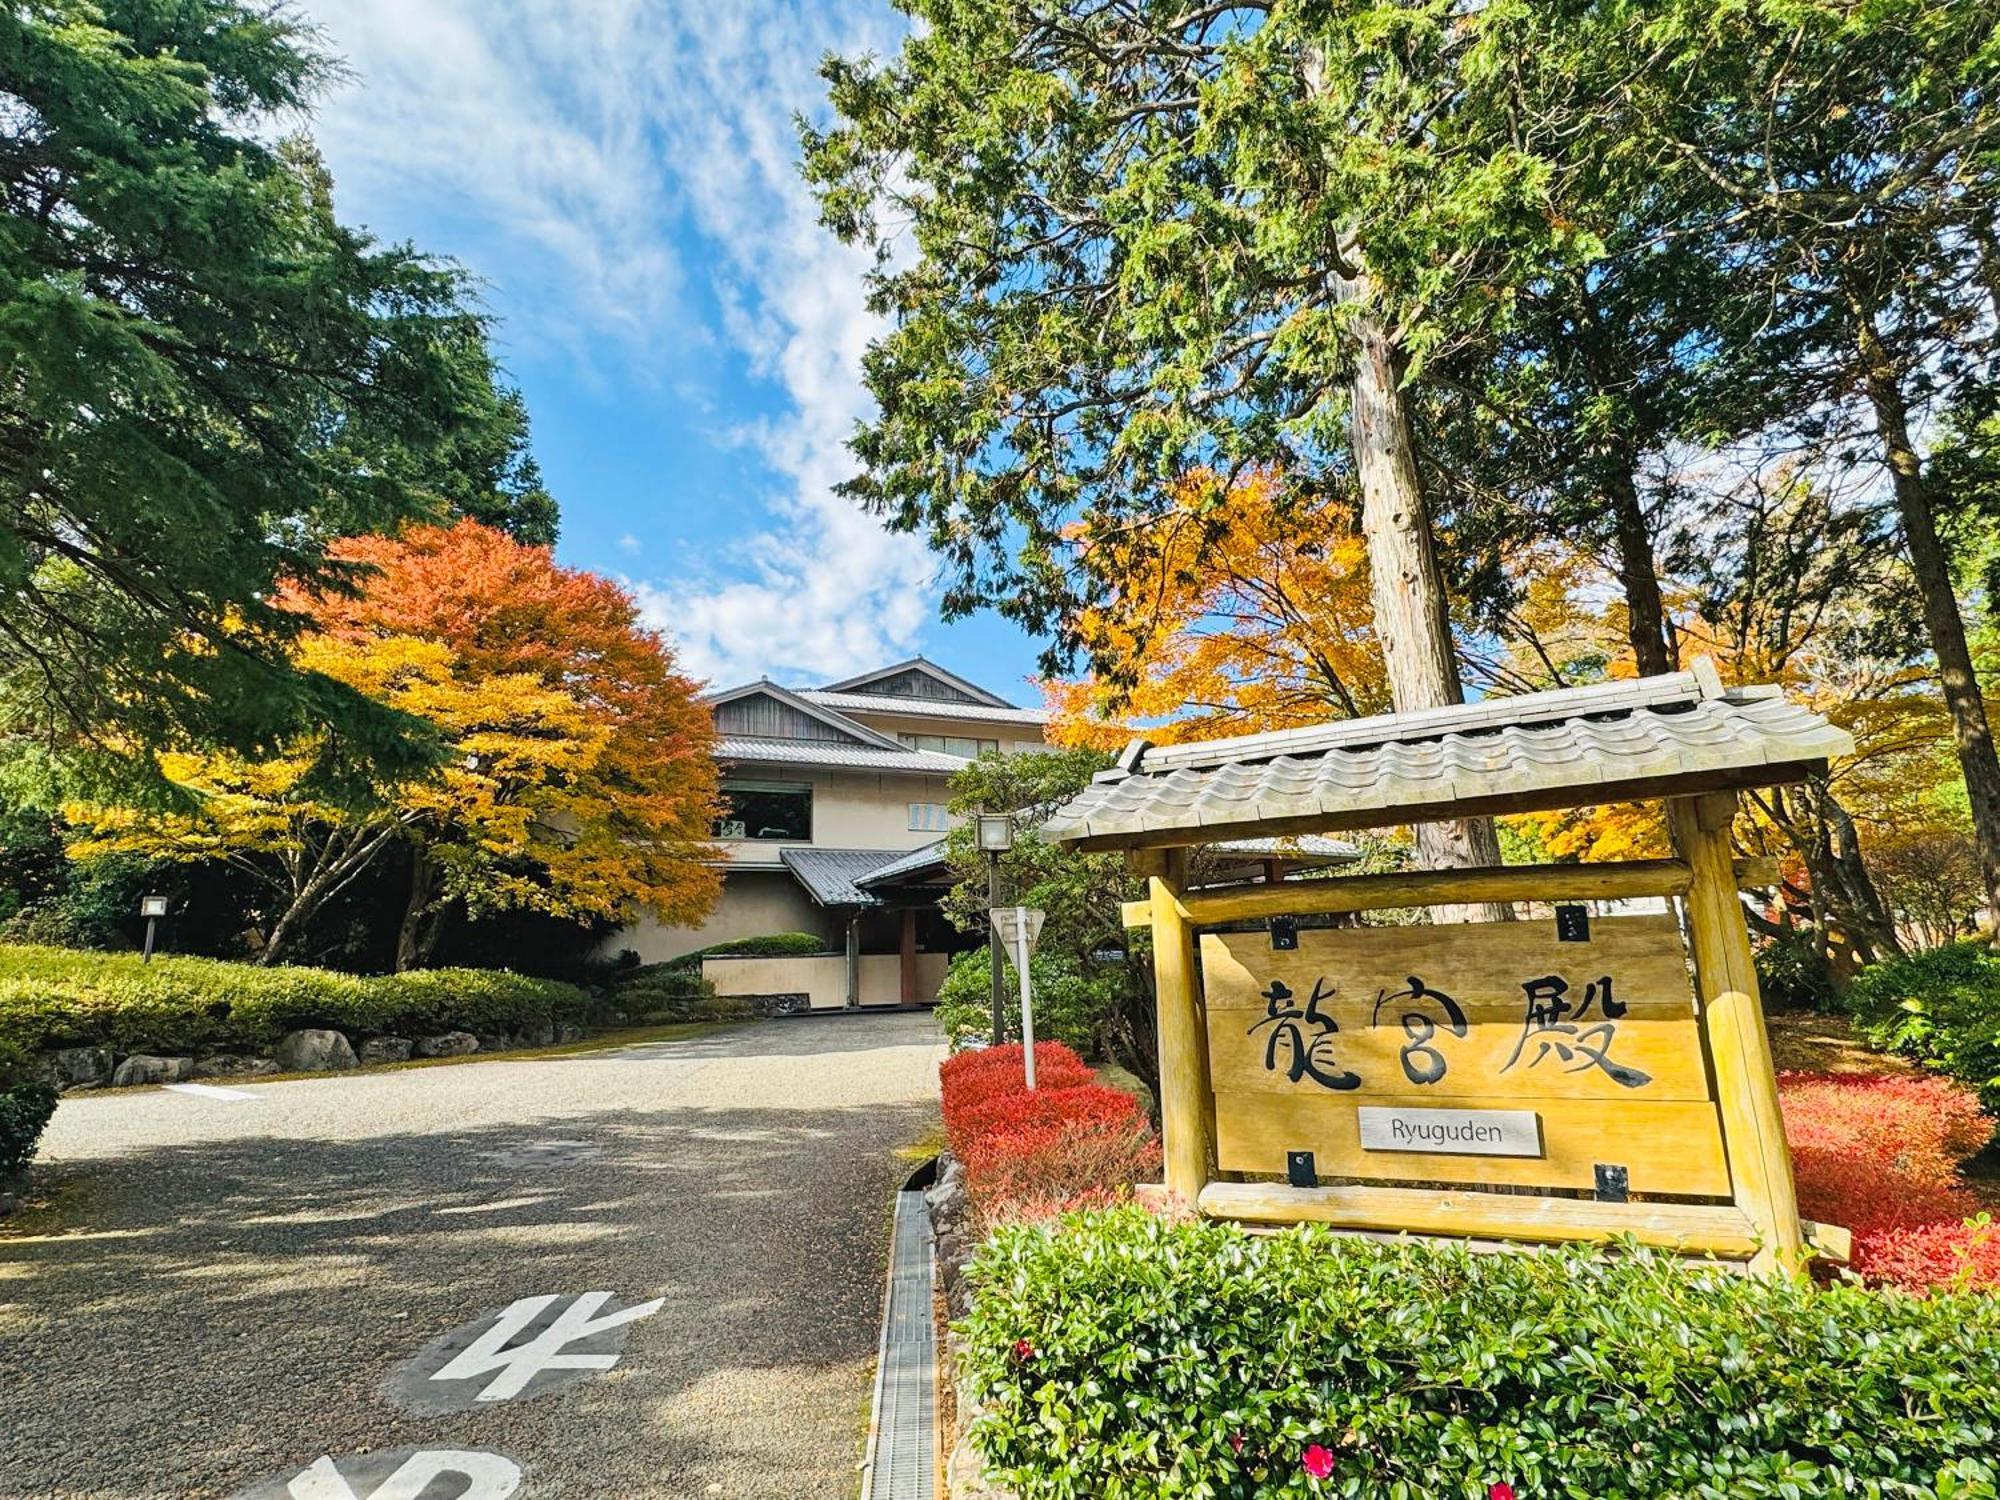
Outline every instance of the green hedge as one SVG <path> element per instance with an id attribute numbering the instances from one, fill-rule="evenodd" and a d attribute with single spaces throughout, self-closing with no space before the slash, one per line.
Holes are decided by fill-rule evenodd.
<path id="1" fill-rule="evenodd" d="M 572 985 L 498 970 L 437 969 L 382 976 L 357 976 L 304 967 L 262 967 L 201 958 L 157 957 L 148 965 L 136 955 L 95 953 L 20 945 L 0 945 L 0 1041 L 30 1053 L 68 1046 L 101 1045 L 122 1053 L 266 1052 L 288 1031 L 304 1027 L 334 1028 L 355 1036 L 392 1034 L 416 1037 L 452 1029 L 498 1034 L 543 1021 L 580 1023 L 592 1018 L 593 1001 Z"/>
<path id="2" fill-rule="evenodd" d="M 0 1185 L 25 1168 L 33 1155 L 42 1132 L 54 1112 L 58 1097 L 52 1087 L 39 1081 L 21 1080 L 0 1088 Z"/>
<path id="3" fill-rule="evenodd" d="M 809 933 L 795 932 L 754 936 L 724 941 L 687 953 L 637 972 L 642 974 L 652 970 L 682 972 L 699 971 L 703 959 L 713 957 L 772 957 L 824 955 L 832 951 L 824 937 Z"/>
<path id="4" fill-rule="evenodd" d="M 1256 1237 L 1233 1225 L 1162 1221 L 1134 1208 L 1003 1230 L 975 1259 L 965 1368 L 985 1409 L 972 1430 L 996 1477 L 1028 1500 L 1339 1495 L 1397 1500 L 1483 1500 L 1503 1484 L 1519 1496 L 1812 1500 L 1824 1496 L 1993 1497 L 2000 1482 L 2000 1297 L 1967 1291 L 1929 1296 L 1755 1282 L 1640 1251 L 1475 1255 L 1451 1245 L 1354 1241 L 1313 1228 Z"/>
<path id="5" fill-rule="evenodd" d="M 1870 1045 L 1915 1059 L 1974 1088 L 1988 1112 L 2000 1113 L 2000 959 L 1984 941 L 1973 940 L 1870 966 L 1854 979 L 1845 1000 Z"/>
<path id="6" fill-rule="evenodd" d="M 1072 962 L 1052 953 L 1035 953 L 1030 959 L 1037 1041 L 1060 1041 L 1086 1058 L 1101 1056 L 1101 1033 L 1105 1017 L 1114 1004 L 1115 980 L 1083 976 Z M 989 949 L 984 946 L 956 955 L 938 992 L 935 1016 L 954 1049 L 969 1037 L 987 1038 L 992 1029 Z M 1004 963 L 1003 1010 L 1008 1036 L 1017 1040 L 1022 1036 L 1018 982 L 1011 961 Z"/>

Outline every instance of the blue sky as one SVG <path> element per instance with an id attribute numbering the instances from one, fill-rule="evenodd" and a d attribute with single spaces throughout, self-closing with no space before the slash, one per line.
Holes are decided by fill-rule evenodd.
<path id="1" fill-rule="evenodd" d="M 531 406 L 537 454 L 564 513 L 560 559 L 623 579 L 693 671 L 720 684 L 765 673 L 791 683 L 835 678 L 920 652 L 1019 701 L 1030 701 L 1035 643 L 992 615 L 948 626 L 937 621 L 935 564 L 916 539 L 892 536 L 831 490 L 853 467 L 843 441 L 869 407 L 856 370 L 875 323 L 863 306 L 862 258 L 821 231 L 798 173 L 792 114 L 824 109 L 816 62 L 825 51 L 890 50 L 902 21 L 882 0 L 727 0 L 304 0 L 304 8 L 354 73 L 324 104 L 313 127 L 333 171 L 343 219 L 460 260 L 483 281 L 503 360 Z"/>

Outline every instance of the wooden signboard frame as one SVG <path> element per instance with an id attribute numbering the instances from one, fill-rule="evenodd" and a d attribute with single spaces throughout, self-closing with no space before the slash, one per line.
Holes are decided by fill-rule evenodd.
<path id="1" fill-rule="evenodd" d="M 1128 924 L 1152 928 L 1157 995 L 1165 1188 L 1208 1215 L 1265 1224 L 1318 1221 L 1357 1231 L 1427 1233 L 1479 1240 L 1536 1242 L 1605 1241 L 1624 1236 L 1690 1254 L 1744 1262 L 1754 1275 L 1796 1271 L 1814 1254 L 1846 1259 L 1845 1231 L 1800 1221 L 1774 1071 L 1729 841 L 1737 794 L 1709 792 L 1665 800 L 1678 858 L 1624 863 L 1504 867 L 1297 881 L 1211 892 L 1189 890 L 1186 849 L 1136 850 L 1128 857 L 1149 879 L 1149 898 L 1127 907 Z M 1677 898 L 1683 905 L 1694 976 L 1694 1002 L 1720 1120 L 1727 1193 L 1704 1202 L 1612 1201 L 1480 1189 L 1355 1184 L 1313 1187 L 1234 1179 L 1218 1168 L 1216 1102 L 1210 1075 L 1210 1040 L 1197 955 L 1197 928 L 1252 919 L 1498 901 L 1548 903 L 1638 897 Z"/>

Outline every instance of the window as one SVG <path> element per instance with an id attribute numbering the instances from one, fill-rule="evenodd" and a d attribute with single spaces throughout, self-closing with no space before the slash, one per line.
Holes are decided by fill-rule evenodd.
<path id="1" fill-rule="evenodd" d="M 972 759 L 986 753 L 998 753 L 998 740 L 961 737 L 899 733 L 898 738 L 904 745 L 914 749 L 937 752 Z"/>
<path id="2" fill-rule="evenodd" d="M 945 805 L 933 803 L 912 803 L 908 805 L 910 830 L 941 833 L 949 831 L 950 823 L 948 811 Z"/>
<path id="3" fill-rule="evenodd" d="M 731 839 L 809 841 L 812 835 L 812 787 L 808 784 L 738 780 L 724 781 L 721 791 L 726 810 L 713 829 L 715 837 Z"/>

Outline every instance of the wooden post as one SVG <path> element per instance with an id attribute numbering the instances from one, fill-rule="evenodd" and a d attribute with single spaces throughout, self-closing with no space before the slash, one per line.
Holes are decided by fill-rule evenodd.
<path id="1" fill-rule="evenodd" d="M 917 911 L 913 908 L 906 908 L 900 913 L 901 923 L 899 954 L 899 1004 L 905 1008 L 913 1008 L 919 1003 L 917 949 Z"/>
<path id="2" fill-rule="evenodd" d="M 1714 1069 L 1726 1150 L 1736 1202 L 1756 1226 L 1763 1247 L 1751 1262 L 1751 1272 L 1768 1276 L 1802 1269 L 1806 1258 L 1794 1183 L 1756 975 L 1732 866 L 1729 832 L 1737 804 L 1734 793 L 1712 793 L 1696 797 L 1667 799 L 1666 807 L 1675 842 L 1693 874 L 1686 902 L 1703 1024 Z"/>
<path id="3" fill-rule="evenodd" d="M 1205 1023 L 1200 1000 L 1194 932 L 1178 903 L 1189 861 L 1185 850 L 1172 850 L 1167 855 L 1163 872 L 1150 878 L 1165 1187 L 1192 1209 L 1212 1177 L 1213 1143 L 1213 1098 L 1210 1086 Z"/>

